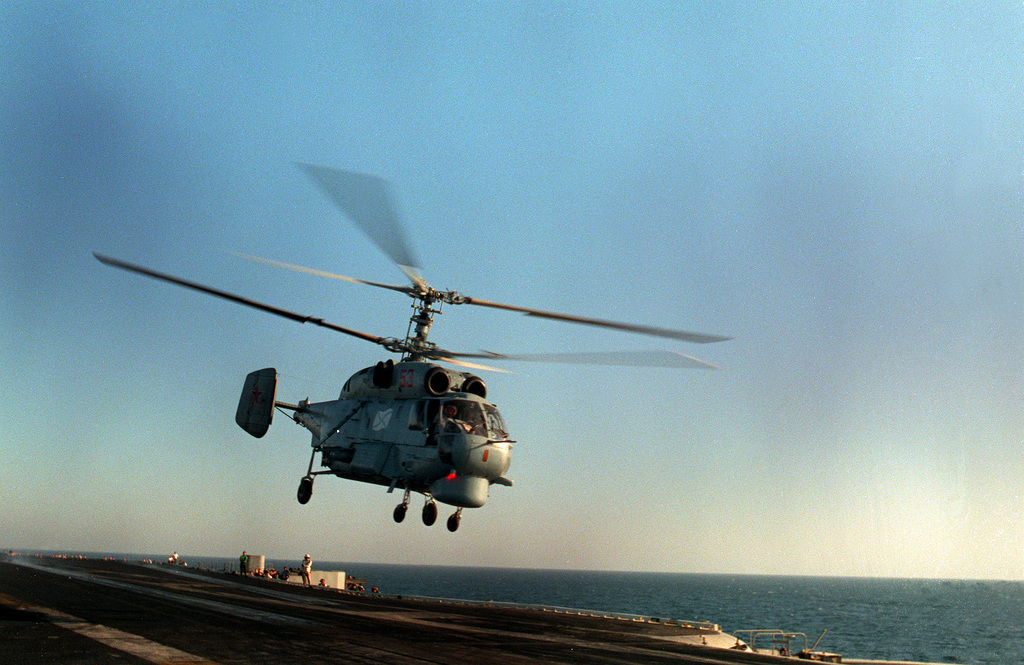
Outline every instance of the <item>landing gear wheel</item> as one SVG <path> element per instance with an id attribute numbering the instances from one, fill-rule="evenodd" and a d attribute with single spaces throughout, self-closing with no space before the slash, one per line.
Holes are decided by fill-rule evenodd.
<path id="1" fill-rule="evenodd" d="M 405 519 L 410 500 L 410 491 L 406 488 L 403 498 L 402 503 L 395 507 L 393 514 L 393 517 L 396 523 L 400 523 Z"/>
<path id="2" fill-rule="evenodd" d="M 454 533 L 458 528 L 460 524 L 461 517 L 461 513 L 462 509 L 458 507 L 457 511 L 450 516 L 447 521 L 447 527 L 449 531 Z"/>
<path id="3" fill-rule="evenodd" d="M 437 504 L 433 501 L 429 501 L 424 506 L 422 513 L 422 518 L 424 525 L 431 526 L 435 523 L 438 513 Z"/>
<path id="4" fill-rule="evenodd" d="M 308 503 L 312 495 L 313 479 L 311 476 L 305 476 L 300 482 L 297 493 L 297 499 L 299 503 L 304 505 Z"/>

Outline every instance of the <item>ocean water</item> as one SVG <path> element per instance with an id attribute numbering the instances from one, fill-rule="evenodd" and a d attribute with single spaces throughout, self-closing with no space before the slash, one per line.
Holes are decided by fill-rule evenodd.
<path id="1" fill-rule="evenodd" d="M 726 633 L 746 629 L 776 629 L 805 633 L 811 645 L 827 630 L 817 647 L 853 658 L 960 663 L 1024 663 L 1024 582 L 789 577 L 612 572 L 551 571 L 351 564 L 342 567 L 350 574 L 363 577 L 386 593 L 549 605 L 718 623 Z"/>
<path id="2" fill-rule="evenodd" d="M 827 630 L 816 648 L 843 654 L 846 659 L 881 659 L 943 663 L 985 664 L 1024 663 L 1024 582 L 761 576 L 540 570 L 396 565 L 314 561 L 316 569 L 343 570 L 378 587 L 383 594 L 545 605 L 717 623 L 728 633 L 746 629 L 778 629 L 806 634 L 811 645 Z M 237 570 L 237 559 L 182 556 L 191 566 Z M 298 566 L 300 561 L 268 560 L 267 566 Z M 803 647 L 799 638 L 793 648 Z"/>

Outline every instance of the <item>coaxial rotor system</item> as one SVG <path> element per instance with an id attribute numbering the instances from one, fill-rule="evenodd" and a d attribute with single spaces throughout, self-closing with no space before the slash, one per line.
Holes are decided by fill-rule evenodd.
<path id="1" fill-rule="evenodd" d="M 690 368 L 715 368 L 715 366 L 687 355 L 668 351 L 634 352 L 527 354 L 514 355 L 482 351 L 474 353 L 456 352 L 441 348 L 428 340 L 434 314 L 439 314 L 443 305 L 473 305 L 521 313 L 530 316 L 700 344 L 717 342 L 731 339 L 725 336 L 600 319 L 501 303 L 463 295 L 453 290 L 442 291 L 432 288 L 421 275 L 420 268 L 406 240 L 402 218 L 388 181 L 374 176 L 307 164 L 297 165 L 340 211 L 357 225 L 379 249 L 399 267 L 412 284 L 406 286 L 381 283 L 249 255 L 235 253 L 242 258 L 280 268 L 404 293 L 414 299 L 413 312 L 405 338 L 382 337 L 326 322 L 322 319 L 304 315 L 97 253 L 95 257 L 105 264 L 195 290 L 298 322 L 311 324 L 375 343 L 409 361 L 430 360 L 483 369 L 498 369 L 473 362 L 478 360 L 499 361 L 505 360 L 586 364 L 621 365 Z"/>

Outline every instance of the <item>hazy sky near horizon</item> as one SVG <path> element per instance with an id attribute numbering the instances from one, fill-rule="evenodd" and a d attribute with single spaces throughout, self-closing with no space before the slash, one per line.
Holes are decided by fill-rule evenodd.
<path id="1" fill-rule="evenodd" d="M 18 3 L 0 8 L 0 392 L 6 407 L 0 415 L 0 547 L 232 556 L 242 551 L 334 561 L 702 572 L 1022 579 L 1024 567 L 1024 410 L 1022 406 L 1024 107 L 1024 4 L 928 3 L 459 2 L 209 3 L 169 9 L 165 3 Z M 102 266 L 94 250 L 369 333 L 400 337 L 407 327 L 408 303 L 401 295 L 252 265 L 225 253 L 233 250 L 382 282 L 402 283 L 402 274 L 304 178 L 295 161 L 362 171 L 391 178 L 428 282 L 472 296 L 552 310 L 730 335 L 728 343 L 684 345 L 471 308 L 451 309 L 435 322 L 432 339 L 449 349 L 522 352 L 672 348 L 722 366 L 722 372 L 524 365 L 484 377 L 516 440 L 508 488 L 494 487 L 487 507 L 466 511 L 458 534 L 419 523 L 419 498 L 404 525 L 390 519 L 399 497 L 382 488 L 321 477 L 307 506 L 294 499 L 309 458 L 309 434 L 280 417 L 265 439 L 252 439 L 232 422 L 245 373 L 272 365 L 281 373 L 279 400 L 332 399 L 350 374 L 385 357 L 374 346 Z"/>

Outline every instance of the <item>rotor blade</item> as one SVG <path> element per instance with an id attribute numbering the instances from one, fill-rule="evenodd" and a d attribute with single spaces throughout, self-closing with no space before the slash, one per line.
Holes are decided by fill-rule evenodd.
<path id="1" fill-rule="evenodd" d="M 670 329 L 611 321 L 545 311 L 493 302 L 465 296 L 465 303 L 506 310 L 520 312 L 533 316 L 587 325 L 603 327 L 641 334 L 697 343 L 709 343 L 729 340 L 731 337 Z"/>
<path id="2" fill-rule="evenodd" d="M 504 354 L 485 352 L 482 357 L 503 360 L 576 364 L 590 364 L 608 366 L 627 366 L 708 369 L 720 370 L 720 367 L 681 353 L 670 351 L 614 351 L 610 352 L 584 352 L 524 354 Z"/>
<path id="3" fill-rule="evenodd" d="M 222 298 L 247 306 L 301 323 L 309 323 L 382 345 L 386 343 L 385 338 L 376 336 L 328 323 L 320 319 L 299 314 L 186 280 L 158 272 L 94 252 L 94 256 L 104 264 L 140 274 Z"/>
<path id="4" fill-rule="evenodd" d="M 361 229 L 378 248 L 394 261 L 417 287 L 425 290 L 428 286 L 419 273 L 419 266 L 408 245 L 401 216 L 388 181 L 375 176 L 302 163 L 296 164 L 332 202 Z"/>
<path id="5" fill-rule="evenodd" d="M 438 347 L 420 348 L 415 351 L 417 356 L 431 360 L 444 362 L 466 368 L 511 374 L 511 371 L 504 369 L 462 360 L 462 358 L 503 358 L 497 354 L 492 354 L 487 352 L 471 353 L 452 352 Z"/>
<path id="6" fill-rule="evenodd" d="M 312 268 L 296 265 L 265 258 L 229 251 L 228 253 L 243 259 L 275 267 L 332 279 L 367 285 L 396 291 L 410 295 L 414 295 L 418 293 L 415 289 L 405 286 L 400 286 L 374 282 L 339 274 L 327 272 Z"/>
<path id="7" fill-rule="evenodd" d="M 493 367 L 481 364 L 460 360 L 453 356 L 462 354 L 453 354 L 451 355 L 441 355 L 432 358 L 435 360 L 446 362 L 458 366 L 477 370 L 490 371 L 508 374 L 513 373 L 506 369 Z"/>

